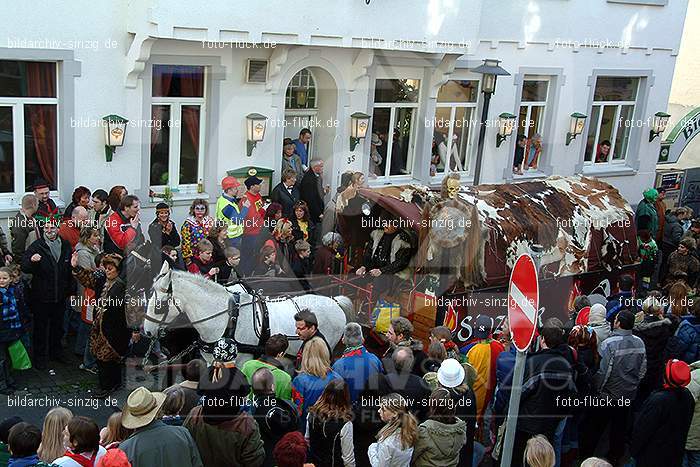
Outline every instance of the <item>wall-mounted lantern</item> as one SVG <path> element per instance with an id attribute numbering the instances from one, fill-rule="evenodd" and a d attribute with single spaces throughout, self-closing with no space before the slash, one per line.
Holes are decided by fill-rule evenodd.
<path id="1" fill-rule="evenodd" d="M 657 112 L 654 116 L 652 130 L 650 131 L 649 142 L 652 142 L 654 138 L 662 134 L 665 130 L 669 121 L 670 115 L 666 113 L 662 112 Z"/>
<path id="2" fill-rule="evenodd" d="M 126 128 L 128 120 L 118 115 L 111 114 L 103 117 L 103 124 L 105 131 L 105 154 L 107 162 L 111 162 L 116 148 L 123 146 Z"/>
<path id="3" fill-rule="evenodd" d="M 364 113 L 360 112 L 356 112 L 351 115 L 351 128 L 350 147 L 350 151 L 354 151 L 355 147 L 359 144 L 360 140 L 366 137 L 369 125 L 370 116 Z"/>
<path id="4" fill-rule="evenodd" d="M 570 119 L 570 128 L 567 134 L 566 143 L 567 146 L 579 135 L 583 133 L 587 116 L 580 113 L 576 112 L 571 114 Z"/>
<path id="5" fill-rule="evenodd" d="M 501 143 L 507 139 L 508 137 L 512 135 L 514 129 L 516 116 L 510 113 L 504 112 L 499 115 L 498 120 L 498 133 L 496 136 L 496 148 L 500 147 Z"/>
<path id="6" fill-rule="evenodd" d="M 267 117 L 257 113 L 251 113 L 246 116 L 247 134 L 247 156 L 252 156 L 252 150 L 256 147 L 257 143 L 263 141 L 265 133 Z"/>

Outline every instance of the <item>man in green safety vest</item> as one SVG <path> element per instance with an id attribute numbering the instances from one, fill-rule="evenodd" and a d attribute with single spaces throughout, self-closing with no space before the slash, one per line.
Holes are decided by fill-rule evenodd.
<path id="1" fill-rule="evenodd" d="M 223 222 L 227 227 L 227 245 L 235 247 L 240 249 L 241 240 L 244 230 L 244 221 L 247 215 L 250 203 L 246 197 L 239 207 L 239 197 L 241 189 L 241 184 L 235 177 L 227 176 L 221 181 L 222 191 L 222 195 L 217 199 L 215 217 L 218 222 Z"/>

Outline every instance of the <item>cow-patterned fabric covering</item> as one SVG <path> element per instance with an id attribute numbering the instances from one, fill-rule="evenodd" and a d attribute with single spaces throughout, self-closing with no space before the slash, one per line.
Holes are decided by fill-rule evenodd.
<path id="1" fill-rule="evenodd" d="M 481 283 L 464 284 L 465 288 L 502 285 L 507 282 L 513 265 L 520 254 L 529 252 L 532 244 L 543 245 L 542 272 L 546 277 L 574 275 L 595 271 L 610 270 L 635 263 L 637 259 L 636 233 L 633 218 L 634 214 L 629 204 L 614 187 L 597 179 L 580 176 L 562 177 L 554 176 L 543 180 L 494 185 L 462 186 L 458 195 L 467 205 L 476 207 L 478 214 L 478 225 L 472 227 L 471 235 L 478 236 L 481 264 L 478 268 Z M 414 220 L 417 231 L 426 228 L 420 221 L 423 207 L 440 201 L 440 194 L 421 186 L 393 186 L 381 188 L 360 190 L 360 194 L 390 210 L 405 219 Z M 432 258 L 442 258 L 440 254 L 432 254 Z M 430 238 L 421 231 L 421 238 Z"/>

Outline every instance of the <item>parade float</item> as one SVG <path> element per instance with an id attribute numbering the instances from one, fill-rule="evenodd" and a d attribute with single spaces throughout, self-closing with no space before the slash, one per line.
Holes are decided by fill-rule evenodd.
<path id="1" fill-rule="evenodd" d="M 401 229 L 411 229 L 418 239 L 418 247 L 409 267 L 410 278 L 399 297 L 386 298 L 369 282 L 361 287 L 349 273 L 345 283 L 338 281 L 344 288 L 354 289 L 359 320 L 369 327 L 378 328 L 378 320 L 386 326 L 387 317 L 384 308 L 389 302 L 389 316 L 407 315 L 414 323 L 416 337 L 426 339 L 430 327 L 444 324 L 452 330 L 458 343 L 469 341 L 472 323 L 480 313 L 492 317 L 496 328 L 506 315 L 507 286 L 511 270 L 519 254 L 529 253 L 540 263 L 540 319 L 555 316 L 565 321 L 576 297 L 581 294 L 607 296 L 615 291 L 618 276 L 626 272 L 634 276 L 638 262 L 634 214 L 629 204 L 614 187 L 597 179 L 579 176 L 550 178 L 517 183 L 470 186 L 460 185 L 459 175 L 451 174 L 444 179 L 440 190 L 432 190 L 424 186 L 408 185 L 358 189 L 353 199 L 343 202 L 338 217 L 338 226 L 350 252 L 349 271 L 361 264 L 361 253 L 373 231 L 382 227 L 381 219 L 388 214 Z"/>

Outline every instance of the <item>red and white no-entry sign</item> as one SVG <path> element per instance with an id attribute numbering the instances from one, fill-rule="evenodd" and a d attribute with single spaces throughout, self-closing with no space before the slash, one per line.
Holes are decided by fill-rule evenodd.
<path id="1" fill-rule="evenodd" d="M 517 260 L 511 273 L 508 295 L 508 316 L 513 342 L 517 350 L 524 352 L 529 347 L 535 332 L 538 311 L 539 295 L 537 272 L 534 262 L 530 255 L 524 253 Z"/>

